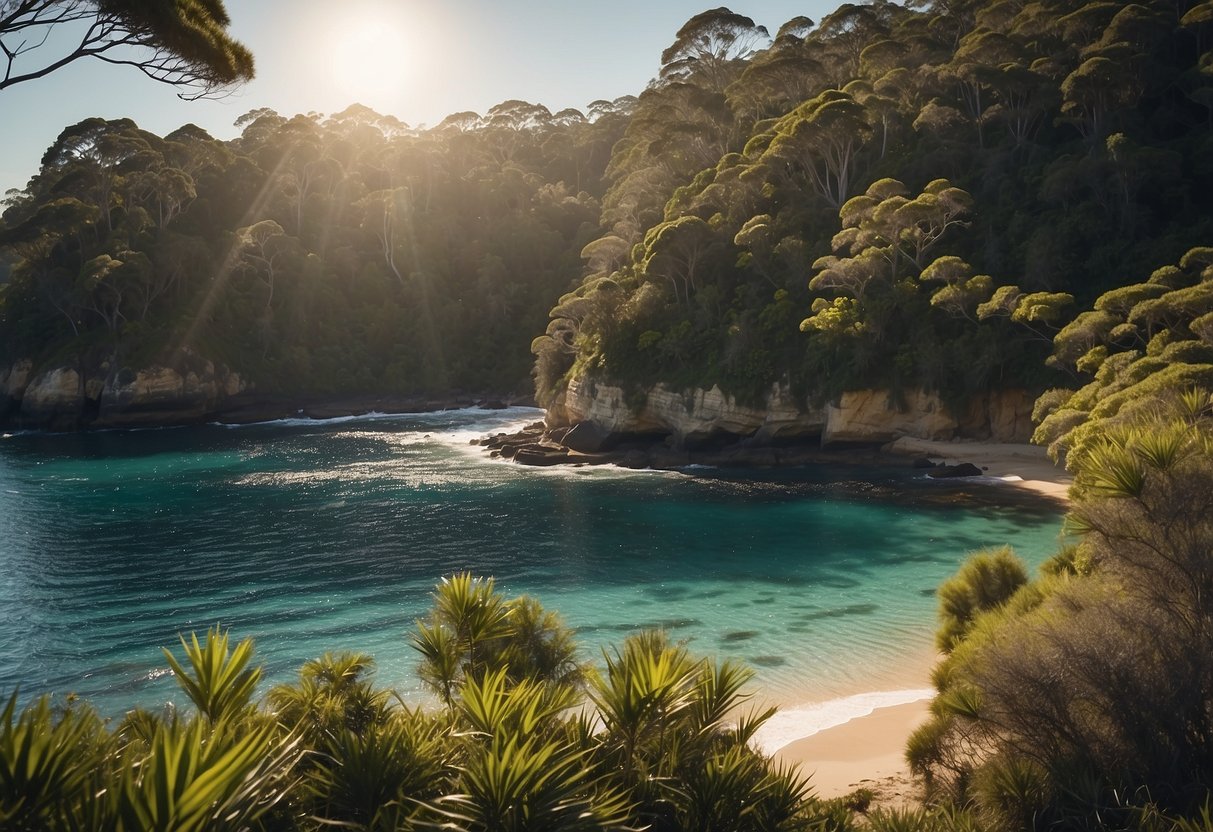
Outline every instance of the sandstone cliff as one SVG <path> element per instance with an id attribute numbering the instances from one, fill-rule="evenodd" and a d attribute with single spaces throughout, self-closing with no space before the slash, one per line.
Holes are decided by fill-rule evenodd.
<path id="1" fill-rule="evenodd" d="M 677 446 L 695 446 L 726 437 L 755 437 L 760 441 L 819 436 L 823 427 L 823 412 L 797 401 L 785 386 L 773 386 L 762 403 L 754 406 L 743 404 L 717 387 L 680 393 L 660 384 L 649 391 L 639 407 L 631 406 L 621 388 L 589 381 L 573 380 L 559 405 L 548 410 L 549 428 L 565 427 L 589 421 L 610 434 L 663 434 L 672 436 Z"/>
<path id="2" fill-rule="evenodd" d="M 675 447 L 695 447 L 720 439 L 752 438 L 757 445 L 775 440 L 819 438 L 824 446 L 886 443 L 902 437 L 936 440 L 962 438 L 1001 442 L 1027 443 L 1032 433 L 1031 413 L 1034 397 L 1026 390 L 997 391 L 971 398 L 958 415 L 934 393 L 914 389 L 895 396 L 887 390 L 850 390 L 822 408 L 796 398 L 784 384 L 772 387 L 760 404 L 746 405 L 716 387 L 678 392 L 662 384 L 630 399 L 621 387 L 576 378 L 548 410 L 546 420 L 549 430 L 589 424 L 602 436 L 668 436 Z"/>
<path id="3" fill-rule="evenodd" d="M 24 427 L 66 430 L 88 427 L 113 428 L 186 424 L 199 421 L 219 408 L 225 400 L 246 390 L 247 384 L 238 374 L 187 352 L 173 366 L 155 365 L 139 369 L 127 367 L 115 368 L 106 364 L 91 372 L 74 366 L 34 367 L 32 360 L 22 359 L 0 370 L 0 418 Z"/>

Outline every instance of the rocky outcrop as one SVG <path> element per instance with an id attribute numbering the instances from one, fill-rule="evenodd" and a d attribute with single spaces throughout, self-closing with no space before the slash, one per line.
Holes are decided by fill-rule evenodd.
<path id="1" fill-rule="evenodd" d="M 108 380 L 99 397 L 99 411 L 93 426 L 104 427 L 130 427 L 194 422 L 215 411 L 225 398 L 238 395 L 246 386 L 239 374 L 216 368 L 212 362 L 206 360 L 195 370 L 181 370 L 170 367 L 156 366 L 136 371 L 125 367 Z"/>
<path id="2" fill-rule="evenodd" d="M 20 417 L 24 424 L 57 428 L 71 427 L 79 419 L 84 408 L 85 388 L 80 374 L 75 368 L 59 367 L 39 374 L 29 381 L 21 398 Z"/>
<path id="3" fill-rule="evenodd" d="M 753 437 L 760 442 L 818 436 L 824 423 L 823 412 L 795 399 L 786 386 L 774 385 L 762 402 L 755 405 L 744 404 L 718 387 L 679 392 L 660 384 L 644 395 L 642 403 L 630 402 L 621 388 L 589 381 L 573 380 L 559 403 L 548 411 L 547 423 L 551 428 L 592 423 L 599 433 L 616 436 L 669 435 L 675 447 L 699 447 L 721 438 Z"/>
<path id="4" fill-rule="evenodd" d="M 882 443 L 892 441 L 902 436 L 941 440 L 954 438 L 959 424 L 936 394 L 919 391 L 909 391 L 898 398 L 886 390 L 860 390 L 844 392 L 836 402 L 827 407 L 822 442 L 824 446 L 853 443 Z"/>
<path id="5" fill-rule="evenodd" d="M 32 361 L 28 359 L 21 359 L 6 367 L 0 367 L 0 419 L 6 419 L 18 410 L 27 387 L 33 367 Z"/>
<path id="6" fill-rule="evenodd" d="M 622 438 L 665 437 L 674 449 L 710 447 L 726 440 L 751 439 L 753 445 L 820 437 L 822 445 L 883 444 L 904 437 L 934 440 L 961 438 L 1006 442 L 1027 442 L 1032 432 L 1031 414 L 1034 398 L 1027 390 L 996 391 L 973 398 L 958 417 L 937 394 L 915 389 L 896 395 L 887 390 L 871 389 L 846 392 L 822 409 L 794 397 L 786 385 L 774 385 L 759 404 L 744 404 L 717 387 L 679 392 L 663 384 L 630 398 L 621 387 L 576 378 L 548 410 L 545 422 L 549 429 L 570 429 L 562 442 L 573 450 L 592 452 L 611 450 Z"/>
<path id="7" fill-rule="evenodd" d="M 1026 390 L 1020 389 L 997 390 L 978 400 L 984 406 L 981 421 L 974 432 L 970 433 L 967 426 L 962 426 L 962 435 L 969 438 L 999 442 L 1024 444 L 1030 442 L 1034 427 L 1032 419 L 1032 414 L 1036 396 Z"/>
<path id="8" fill-rule="evenodd" d="M 17 361 L 0 376 L 0 417 L 25 427 L 67 430 L 85 427 L 130 427 L 186 424 L 198 421 L 217 410 L 226 399 L 242 393 L 248 386 L 239 375 L 189 353 L 179 356 L 178 366 L 157 365 L 140 369 L 126 368 L 114 369 L 105 363 L 92 372 L 73 366 L 34 367 L 30 360 Z"/>

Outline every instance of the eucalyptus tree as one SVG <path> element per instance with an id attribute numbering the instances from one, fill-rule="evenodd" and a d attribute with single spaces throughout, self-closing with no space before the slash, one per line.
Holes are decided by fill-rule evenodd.
<path id="1" fill-rule="evenodd" d="M 863 106 L 846 93 L 836 90 L 827 90 L 811 100 L 802 104 L 774 125 L 774 137 L 760 159 L 764 164 L 786 168 L 792 177 L 799 177 L 831 206 L 838 210 L 852 194 L 853 182 L 860 165 L 861 152 L 872 136 L 873 131 Z"/>
<path id="2" fill-rule="evenodd" d="M 189 99 L 209 96 L 253 77 L 253 58 L 250 52 L 227 32 L 231 22 L 222 0 L 179 0 L 169 3 L 142 3 L 123 0 L 10 0 L 0 5 L 0 48 L 6 59 L 0 90 L 45 76 L 77 60 L 93 58 L 110 64 L 132 66 L 150 78 L 179 88 L 179 96 Z"/>
<path id="3" fill-rule="evenodd" d="M 825 70 L 821 63 L 805 46 L 801 39 L 789 34 L 777 38 L 769 48 L 759 53 L 749 62 L 739 77 L 725 89 L 729 104 L 738 117 L 754 123 L 766 118 L 778 117 L 827 86 Z"/>
<path id="4" fill-rule="evenodd" d="M 1038 429 L 1033 439 L 1048 446 L 1054 457 L 1079 451 L 1111 428 L 1138 420 L 1156 397 L 1173 395 L 1191 386 L 1213 384 L 1213 331 L 1208 327 L 1213 315 L 1213 249 L 1202 247 L 1189 250 L 1176 264 L 1157 269 L 1145 283 L 1127 285 L 1101 295 L 1090 310 L 1084 312 L 1056 333 L 1053 362 L 1075 373 L 1084 384 L 1076 389 L 1057 388 L 1043 395 L 1037 404 Z"/>
<path id="5" fill-rule="evenodd" d="M 806 41 L 818 54 L 833 88 L 840 88 L 859 76 L 862 53 L 873 43 L 887 37 L 901 7 L 887 0 L 878 0 L 868 4 L 844 3 L 831 13 L 823 17 L 817 26 L 806 37 Z"/>
<path id="6" fill-rule="evenodd" d="M 714 92 L 722 92 L 737 77 L 744 62 L 754 54 L 755 49 L 770 36 L 765 27 L 756 24 L 751 18 L 735 13 L 724 6 L 694 15 L 676 32 L 675 41 L 662 53 L 660 77 L 664 80 L 687 80 Z"/>

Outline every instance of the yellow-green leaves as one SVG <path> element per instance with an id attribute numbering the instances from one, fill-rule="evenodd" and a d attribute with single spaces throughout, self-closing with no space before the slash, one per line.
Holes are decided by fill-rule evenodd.
<path id="1" fill-rule="evenodd" d="M 0 713 L 0 827 L 16 829 L 54 828 L 74 809 L 91 778 L 97 775 L 107 762 L 107 749 L 104 743 L 101 722 L 89 707 L 72 707 L 57 715 L 46 695 L 18 713 L 16 709 L 17 694 L 13 693 Z"/>
<path id="2" fill-rule="evenodd" d="M 229 634 L 216 628 L 208 630 L 205 642 L 200 644 L 196 633 L 191 633 L 189 642 L 181 635 L 181 641 L 188 667 L 183 666 L 166 648 L 163 652 L 180 686 L 206 719 L 213 722 L 236 717 L 250 707 L 256 686 L 261 677 L 261 667 L 249 667 L 254 648 L 252 639 L 241 640 L 233 649 L 229 649 Z"/>

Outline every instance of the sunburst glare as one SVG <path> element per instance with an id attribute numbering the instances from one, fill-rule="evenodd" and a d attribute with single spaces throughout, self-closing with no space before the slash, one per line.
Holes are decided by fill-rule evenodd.
<path id="1" fill-rule="evenodd" d="M 359 5 L 357 15 L 351 15 L 352 24 L 336 38 L 331 52 L 329 77 L 333 86 L 350 100 L 385 108 L 397 103 L 416 77 L 419 64 L 418 39 L 415 34 L 417 23 L 399 10 L 382 3 L 364 3 Z"/>

